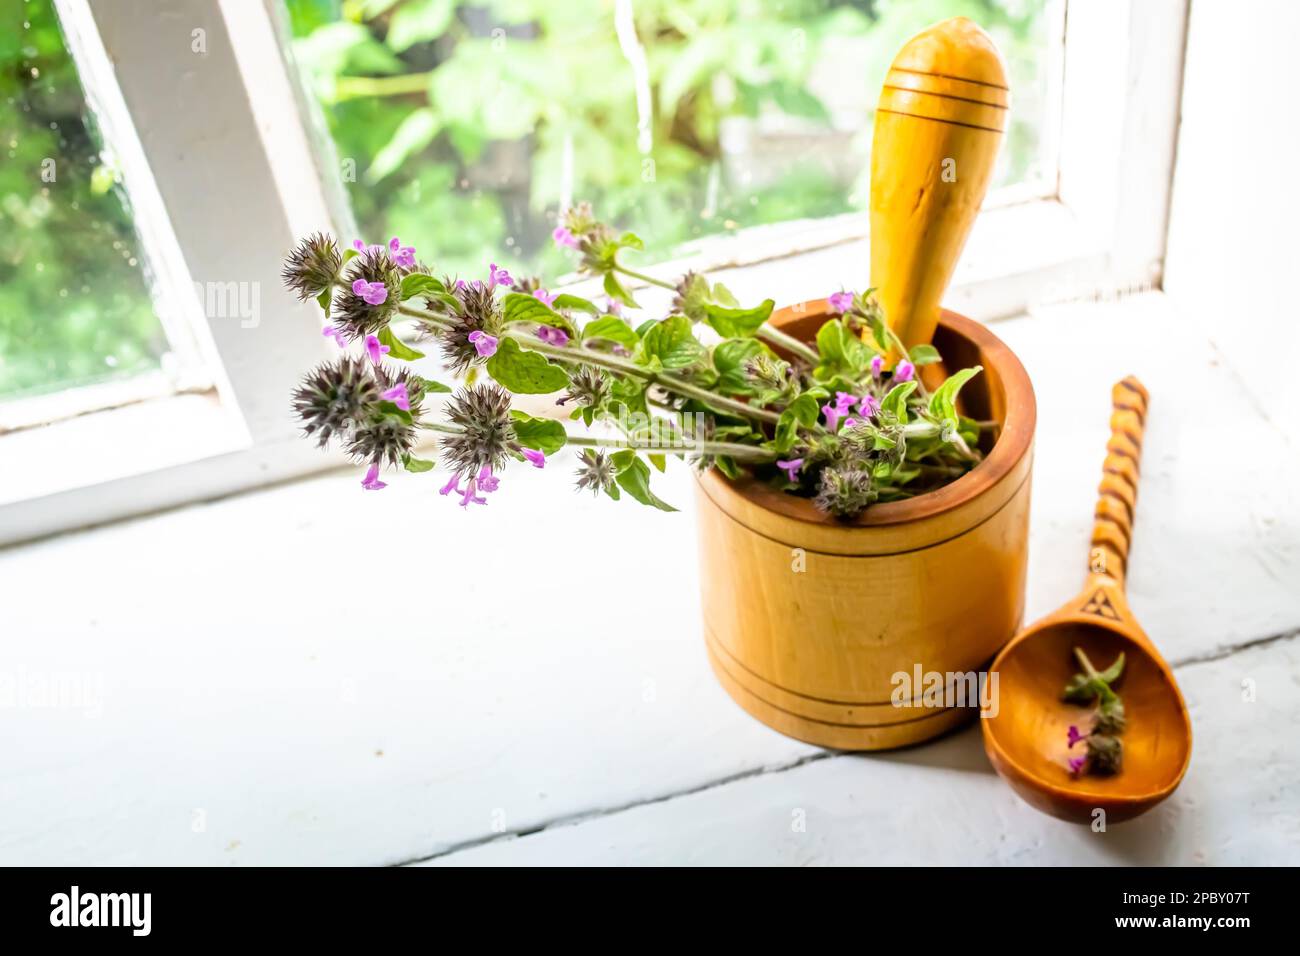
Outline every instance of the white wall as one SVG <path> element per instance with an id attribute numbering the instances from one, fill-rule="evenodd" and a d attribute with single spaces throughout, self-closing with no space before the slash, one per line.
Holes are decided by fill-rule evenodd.
<path id="1" fill-rule="evenodd" d="M 1300 5 L 1294 0 L 1192 0 L 1183 102 L 1164 286 L 1188 319 L 1198 322 L 1244 378 L 1252 394 L 1276 413 L 1295 406 L 1300 394 L 1300 231 Z"/>

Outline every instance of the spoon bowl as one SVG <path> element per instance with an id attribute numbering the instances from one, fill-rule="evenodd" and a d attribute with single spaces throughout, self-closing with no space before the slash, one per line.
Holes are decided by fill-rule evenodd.
<path id="1" fill-rule="evenodd" d="M 1044 812 L 1071 822 L 1092 823 L 1101 809 L 1108 823 L 1132 819 L 1166 798 L 1180 783 L 1190 762 L 1192 730 L 1186 706 L 1170 668 L 1134 618 L 1124 595 L 1124 578 L 1136 499 L 1137 469 L 1148 394 L 1131 376 L 1113 387 L 1112 431 L 1094 524 L 1089 572 L 1083 591 L 1061 609 L 1015 636 L 994 661 L 989 674 L 997 674 L 997 704 L 981 722 L 986 751 L 995 769 L 1025 801 Z M 1063 700 L 1063 688 L 1078 670 L 1073 649 L 1079 648 L 1102 671 L 1124 653 L 1124 671 L 1114 685 L 1124 704 L 1126 726 L 1121 736 L 1124 758 L 1120 772 L 1110 775 L 1076 774 L 1068 767 L 1068 759 L 1084 755 L 1084 744 L 1069 745 L 1069 727 L 1090 728 L 1093 707 Z"/>
<path id="2" fill-rule="evenodd" d="M 1099 623 L 1066 619 L 1042 624 L 1019 634 L 997 660 L 999 707 L 998 714 L 983 721 L 987 751 L 996 769 L 1027 802 L 1045 812 L 1070 821 L 1091 822 L 1096 808 L 1104 809 L 1108 822 L 1119 822 L 1137 816 L 1168 796 L 1180 782 L 1190 761 L 1191 724 L 1180 693 L 1164 661 L 1150 652 L 1148 643 L 1122 630 Z M 1083 749 L 1067 745 L 1069 726 L 1086 727 L 1092 707 L 1062 701 L 1062 689 L 1076 671 L 1073 648 L 1080 648 L 1102 668 L 1124 653 L 1126 661 L 1123 677 L 1114 685 L 1124 701 L 1128 727 L 1123 734 L 1124 764 L 1120 773 L 1111 776 L 1071 775 L 1066 761 Z"/>

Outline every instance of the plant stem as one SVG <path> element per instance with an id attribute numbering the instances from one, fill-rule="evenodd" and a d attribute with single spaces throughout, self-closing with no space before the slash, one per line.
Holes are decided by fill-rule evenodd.
<path id="1" fill-rule="evenodd" d="M 690 453 L 725 455 L 735 458 L 758 462 L 775 460 L 777 454 L 751 445 L 728 442 L 704 441 L 693 441 L 674 446 L 667 446 L 650 443 L 639 443 L 619 438 L 602 438 L 590 436 L 568 436 L 566 444 L 582 447 L 605 447 L 621 449 L 633 449 L 652 454 L 656 453 L 680 455 Z"/>
<path id="2" fill-rule="evenodd" d="M 556 346 L 541 342 L 535 335 L 516 329 L 507 329 L 503 333 L 524 345 L 530 350 L 566 361 L 587 364 L 641 379 L 665 389 L 748 419 L 774 424 L 779 421 L 779 415 L 770 411 L 753 407 L 746 403 L 721 396 L 662 372 L 653 372 L 618 357 L 572 345 Z M 449 331 L 457 326 L 454 321 L 424 310 L 400 304 L 396 310 L 401 314 L 424 320 Z"/>
<path id="3" fill-rule="evenodd" d="M 625 275 L 642 281 L 648 284 L 675 291 L 676 285 L 665 280 L 658 279 L 644 273 L 629 269 L 616 262 L 613 267 L 615 271 L 619 272 Z"/>
<path id="4" fill-rule="evenodd" d="M 757 336 L 786 349 L 812 365 L 817 365 L 821 359 L 816 351 L 801 341 L 780 331 L 766 322 L 757 329 Z M 622 274 L 665 289 L 676 290 L 676 286 L 671 283 L 625 267 L 616 263 L 613 268 Z"/>
<path id="5" fill-rule="evenodd" d="M 457 323 L 453 320 L 422 309 L 404 305 L 398 305 L 397 310 L 400 314 L 421 319 L 450 332 L 457 327 Z"/>
<path id="6" fill-rule="evenodd" d="M 427 93 L 431 72 L 423 72 L 384 77 L 361 77 L 351 76 L 338 78 L 335 87 L 335 95 L 338 100 Z"/>
<path id="7" fill-rule="evenodd" d="M 590 365 L 638 378 L 688 398 L 693 398 L 716 409 L 724 410 L 738 416 L 775 425 L 779 420 L 779 415 L 767 410 L 756 408 L 746 403 L 722 396 L 663 372 L 654 372 L 618 357 L 570 345 L 556 346 L 542 342 L 526 332 L 511 329 L 503 333 L 526 345 L 528 349 L 565 361 Z"/>
<path id="8" fill-rule="evenodd" d="M 630 449 L 650 454 L 662 453 L 679 455 L 695 452 L 704 454 L 727 455 L 735 458 L 759 462 L 774 460 L 777 454 L 751 445 L 717 441 L 696 441 L 671 446 L 652 443 L 641 443 L 620 438 L 607 438 L 568 434 L 566 430 L 566 446 Z M 464 429 L 433 422 L 421 422 L 419 428 L 445 434 L 462 434 Z"/>
<path id="9" fill-rule="evenodd" d="M 771 343 L 782 347 L 793 353 L 815 367 L 820 361 L 820 356 L 814 349 L 801 341 L 781 331 L 766 321 L 757 329 L 756 336 Z"/>

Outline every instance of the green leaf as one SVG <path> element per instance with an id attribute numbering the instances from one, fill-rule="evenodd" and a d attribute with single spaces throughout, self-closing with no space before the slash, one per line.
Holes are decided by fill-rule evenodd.
<path id="1" fill-rule="evenodd" d="M 442 281 L 433 276 L 421 273 L 413 273 L 402 278 L 400 296 L 403 301 L 421 295 L 428 295 L 432 293 L 446 293 L 446 289 Z"/>
<path id="2" fill-rule="evenodd" d="M 327 288 L 317 297 L 317 301 L 323 310 L 325 319 L 328 320 L 330 316 L 331 308 L 333 297 L 333 288 Z"/>
<path id="3" fill-rule="evenodd" d="M 914 380 L 910 380 L 893 386 L 881 402 L 881 414 L 894 416 L 900 424 L 906 424 L 908 420 L 906 405 L 907 399 L 916 388 L 918 383 Z"/>
<path id="4" fill-rule="evenodd" d="M 431 470 L 435 467 L 435 462 L 407 455 L 402 458 L 404 467 L 408 472 L 417 473 L 427 472 Z"/>
<path id="5" fill-rule="evenodd" d="M 816 377 L 822 380 L 842 374 L 854 379 L 862 374 L 871 360 L 871 350 L 838 319 L 832 319 L 823 324 L 818 332 L 816 341 L 821 363 L 816 371 Z"/>
<path id="6" fill-rule="evenodd" d="M 618 245 L 623 248 L 632 248 L 640 251 L 644 249 L 644 242 L 640 237 L 631 232 L 624 232 L 618 241 Z"/>
<path id="7" fill-rule="evenodd" d="M 730 479 L 737 480 L 744 476 L 741 469 L 730 456 L 722 455 L 718 455 L 713 459 L 715 467 L 723 474 Z"/>
<path id="8" fill-rule="evenodd" d="M 728 288 L 721 283 L 713 283 L 711 293 L 713 299 L 718 305 L 729 308 L 737 308 L 738 302 Z"/>
<path id="9" fill-rule="evenodd" d="M 948 377 L 931 397 L 929 409 L 932 414 L 955 429 L 958 425 L 958 416 L 955 406 L 956 397 L 962 386 L 982 370 L 982 366 L 975 366 L 960 371 Z"/>
<path id="10" fill-rule="evenodd" d="M 788 115 L 824 121 L 829 119 L 829 113 L 824 103 L 804 86 L 798 83 L 786 81 L 771 84 L 770 92 L 780 109 Z"/>
<path id="11" fill-rule="evenodd" d="M 782 412 L 779 418 L 772 444 L 773 449 L 783 453 L 789 451 L 796 443 L 800 427 L 812 428 L 816 423 L 820 409 L 816 398 L 808 393 L 804 393 L 791 402 Z"/>
<path id="12" fill-rule="evenodd" d="M 912 347 L 909 353 L 909 358 L 915 366 L 921 366 L 933 364 L 941 361 L 941 356 L 937 349 L 932 345 L 923 343 Z"/>
<path id="13" fill-rule="evenodd" d="M 704 306 L 707 322 L 721 335 L 728 338 L 736 337 L 753 336 L 761 325 L 770 317 L 775 304 L 773 300 L 767 299 L 760 305 L 750 309 L 730 308 L 710 303 Z"/>
<path id="14" fill-rule="evenodd" d="M 93 196 L 100 196 L 107 194 L 117 182 L 117 174 L 111 165 L 99 164 L 92 172 L 90 180 L 90 191 Z"/>
<path id="15" fill-rule="evenodd" d="M 380 331 L 377 336 L 381 344 L 389 346 L 389 358 L 406 361 L 412 361 L 425 357 L 423 353 L 406 345 L 394 335 L 389 326 L 385 326 Z"/>
<path id="16" fill-rule="evenodd" d="M 430 290 L 425 295 L 431 306 L 435 302 L 440 304 L 454 314 L 459 315 L 464 315 L 464 306 L 456 296 L 449 292 L 444 291 Z"/>
<path id="17" fill-rule="evenodd" d="M 1124 652 L 1120 652 L 1119 656 L 1111 666 L 1099 674 L 1099 677 L 1109 685 L 1115 682 L 1122 675 L 1125 664 L 1125 656 Z"/>
<path id="18" fill-rule="evenodd" d="M 578 334 L 577 328 L 570 319 L 558 313 L 554 309 L 532 295 L 510 292 L 505 297 L 503 313 L 506 324 L 529 322 L 563 329 L 571 338 L 576 338 Z"/>
<path id="19" fill-rule="evenodd" d="M 603 286 L 604 290 L 608 296 L 631 308 L 640 308 L 630 294 L 622 285 L 613 272 L 608 272 L 605 276 Z"/>
<path id="20" fill-rule="evenodd" d="M 396 11 L 391 18 L 385 40 L 386 45 L 396 52 L 401 52 L 416 44 L 431 41 L 443 35 L 452 21 L 455 10 L 454 0 L 407 0 Z"/>
<path id="21" fill-rule="evenodd" d="M 637 412 L 648 414 L 649 410 L 646 398 L 647 383 L 642 379 L 629 376 L 615 378 L 611 385 L 611 398 L 616 405 L 610 411 L 617 413 L 617 404 L 621 404 L 626 407 L 629 414 Z"/>
<path id="22" fill-rule="evenodd" d="M 421 107 L 407 114 L 388 141 L 374 156 L 366 170 L 364 177 L 367 183 L 376 184 L 400 168 L 409 159 L 422 151 L 435 139 L 442 125 L 433 110 L 427 107 Z"/>
<path id="23" fill-rule="evenodd" d="M 388 401 L 380 401 L 375 405 L 384 416 L 396 419 L 407 425 L 414 425 L 414 418 L 411 412 L 399 408 L 394 402 Z"/>
<path id="24" fill-rule="evenodd" d="M 650 490 L 649 482 L 651 473 L 648 465 L 631 450 L 626 450 L 615 453 L 610 459 L 617 470 L 616 478 L 617 484 L 637 501 L 645 505 L 651 506 L 663 511 L 675 512 L 677 509 L 658 498 Z"/>
<path id="25" fill-rule="evenodd" d="M 1089 702 L 1096 696 L 1096 691 L 1092 681 L 1086 675 L 1076 674 L 1067 684 L 1063 691 L 1064 699 L 1077 702 Z"/>
<path id="26" fill-rule="evenodd" d="M 567 444 L 567 432 L 559 421 L 531 416 L 521 411 L 512 410 L 511 414 L 517 441 L 524 447 L 540 451 L 547 455 L 556 453 Z"/>
<path id="27" fill-rule="evenodd" d="M 373 37 L 367 27 L 358 23 L 340 21 L 317 28 L 308 36 L 294 42 L 295 59 L 311 73 L 336 76 L 349 75 L 397 74 L 405 71 L 406 65 L 387 48 Z"/>
<path id="28" fill-rule="evenodd" d="M 450 393 L 453 390 L 448 386 L 440 382 L 420 376 L 419 379 L 423 387 L 426 394 Z"/>
<path id="29" fill-rule="evenodd" d="M 621 317 L 609 315 L 596 319 L 585 325 L 581 332 L 581 339 L 585 341 L 590 340 L 600 340 L 611 341 L 624 347 L 630 351 L 634 351 L 640 343 L 640 337 Z"/>
<path id="30" fill-rule="evenodd" d="M 562 321 L 562 317 L 549 306 L 532 295 L 516 292 L 508 292 L 503 301 L 503 316 L 506 323 L 525 322 L 533 322 L 543 324 L 556 324 Z"/>
<path id="31" fill-rule="evenodd" d="M 719 376 L 717 391 L 724 395 L 751 395 L 756 391 L 745 370 L 746 363 L 764 350 L 762 343 L 751 337 L 743 338 L 728 338 L 714 347 L 713 354 L 713 365 Z"/>
<path id="32" fill-rule="evenodd" d="M 706 349 L 696 340 L 690 321 L 684 316 L 676 315 L 657 323 L 644 335 L 636 360 L 641 364 L 652 365 L 650 359 L 657 358 L 664 369 L 680 369 L 696 364 L 706 356 Z"/>
<path id="33" fill-rule="evenodd" d="M 518 394 L 546 394 L 565 388 L 570 379 L 563 369 L 551 363 L 542 355 L 536 352 L 522 350 L 513 338 L 501 337 L 496 353 L 486 363 L 486 370 L 492 378 L 509 391 Z"/>
<path id="34" fill-rule="evenodd" d="M 559 294 L 551 305 L 554 310 L 566 310 L 581 311 L 593 315 L 600 315 L 600 308 L 589 300 L 581 297 L 569 294 Z"/>

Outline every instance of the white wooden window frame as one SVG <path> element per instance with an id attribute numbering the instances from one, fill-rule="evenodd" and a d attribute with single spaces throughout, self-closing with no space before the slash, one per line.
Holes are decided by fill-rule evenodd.
<path id="1" fill-rule="evenodd" d="M 137 221 L 169 290 L 174 315 L 186 318 L 189 355 L 201 358 L 211 377 L 192 374 L 188 386 L 54 424 L 0 435 L 0 545 L 221 495 L 317 470 L 338 462 L 303 442 L 286 397 L 297 372 L 330 353 L 315 306 L 300 306 L 283 292 L 278 275 L 283 255 L 298 237 L 322 228 L 345 238 L 355 234 L 333 149 L 288 57 L 286 21 L 278 0 L 177 0 L 147 5 L 111 0 L 56 0 L 78 67 L 122 162 Z M 1017 200 L 990 203 L 976 223 L 945 304 L 985 321 L 1020 314 L 1032 305 L 1160 285 L 1178 122 L 1188 0 L 1071 0 L 1064 8 L 1061 81 L 1058 172 L 1055 185 Z M 867 217 L 852 215 L 757 228 L 700 244 L 689 257 L 648 271 L 675 274 L 685 266 L 721 268 L 782 260 L 782 272 L 828 290 L 866 280 Z M 203 316 L 192 281 L 249 283 L 259 291 L 260 320 L 250 329 L 240 319 Z M 844 274 L 845 262 L 859 264 L 857 276 Z"/>

